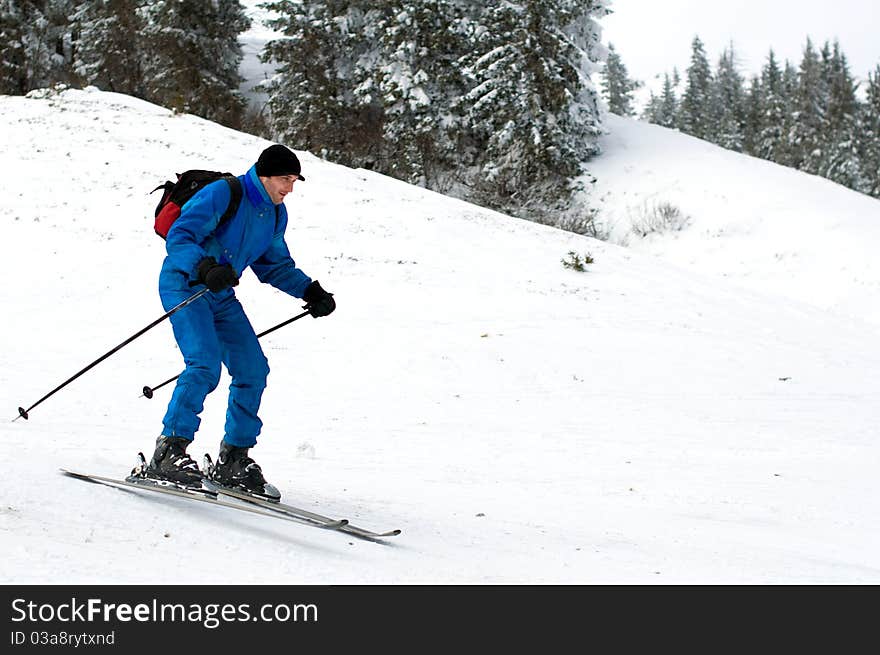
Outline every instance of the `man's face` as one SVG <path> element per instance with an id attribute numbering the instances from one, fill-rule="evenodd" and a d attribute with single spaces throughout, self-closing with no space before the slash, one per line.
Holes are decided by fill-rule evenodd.
<path id="1" fill-rule="evenodd" d="M 285 196 L 292 191 L 294 183 L 298 178 L 293 175 L 284 175 L 280 176 L 259 177 L 272 201 L 276 206 L 283 202 Z"/>

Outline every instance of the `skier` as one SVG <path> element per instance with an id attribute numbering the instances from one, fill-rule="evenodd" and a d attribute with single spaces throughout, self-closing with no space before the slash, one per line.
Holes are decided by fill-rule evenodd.
<path id="1" fill-rule="evenodd" d="M 166 238 L 166 255 L 159 278 L 159 294 L 164 307 L 169 310 L 204 286 L 210 291 L 170 318 L 174 335 L 185 362 L 185 369 L 179 377 L 163 421 L 163 429 L 145 473 L 147 477 L 199 488 L 205 475 L 186 451 L 198 429 L 205 398 L 219 383 L 221 361 L 232 375 L 225 428 L 216 464 L 208 474 L 212 482 L 276 500 L 281 496 L 264 478 L 260 466 L 248 455 L 263 427 L 257 414 L 270 368 L 251 325 L 233 291 L 243 271 L 249 266 L 260 280 L 306 302 L 306 308 L 314 318 L 327 316 L 337 307 L 332 295 L 297 267 L 290 254 L 284 238 L 288 217 L 283 201 L 297 180 L 303 181 L 300 163 L 294 152 L 279 143 L 265 149 L 247 173 L 238 177 L 244 193 L 237 212 L 222 224 L 217 224 L 231 201 L 230 185 L 222 179 L 207 185 L 186 203 Z"/>

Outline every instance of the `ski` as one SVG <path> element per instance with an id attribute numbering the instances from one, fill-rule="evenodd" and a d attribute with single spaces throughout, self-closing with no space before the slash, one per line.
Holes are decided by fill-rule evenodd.
<path id="1" fill-rule="evenodd" d="M 206 503 L 273 518 L 291 521 L 300 524 L 330 530 L 339 530 L 347 526 L 347 519 L 337 520 L 330 519 L 324 520 L 302 516 L 287 515 L 242 503 L 230 502 L 218 498 L 216 493 L 208 489 L 198 490 L 194 489 L 186 490 L 180 487 L 172 485 L 162 485 L 142 478 L 137 481 L 116 479 L 102 476 L 77 472 L 62 468 L 60 473 L 73 478 L 114 488 L 133 489 L 154 492 Z"/>
<path id="2" fill-rule="evenodd" d="M 299 507 L 279 502 L 280 495 L 275 487 L 271 487 L 273 493 L 269 496 L 251 493 L 243 489 L 224 486 L 211 479 L 215 465 L 209 454 L 205 454 L 203 460 L 203 470 L 205 477 L 202 483 L 204 488 L 218 495 L 225 495 L 277 513 L 295 518 L 323 522 L 330 522 L 335 520 Z M 346 521 L 346 525 L 340 527 L 339 531 L 365 539 L 380 539 L 399 535 L 402 531 L 398 529 L 384 532 L 375 532 L 351 525 Z"/>
<path id="3" fill-rule="evenodd" d="M 276 501 L 269 501 L 240 490 L 219 485 L 206 478 L 203 482 L 205 488 L 219 495 L 229 496 L 269 511 L 294 518 L 322 522 L 332 522 L 334 519 L 294 506 Z M 384 532 L 374 532 L 349 524 L 346 520 L 346 524 L 338 528 L 338 531 L 365 539 L 380 539 L 400 535 L 402 530 L 397 529 Z"/>

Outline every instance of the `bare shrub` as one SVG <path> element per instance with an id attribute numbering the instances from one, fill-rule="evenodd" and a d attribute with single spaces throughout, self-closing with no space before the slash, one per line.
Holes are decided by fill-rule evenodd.
<path id="1" fill-rule="evenodd" d="M 631 232 L 640 237 L 645 237 L 651 234 L 682 231 L 690 225 L 692 221 L 691 217 L 683 213 L 678 207 L 667 202 L 657 202 L 650 205 L 646 201 L 634 215 L 630 214 Z"/>

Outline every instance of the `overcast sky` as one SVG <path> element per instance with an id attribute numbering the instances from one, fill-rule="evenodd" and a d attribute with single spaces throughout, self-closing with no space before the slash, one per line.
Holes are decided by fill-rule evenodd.
<path id="1" fill-rule="evenodd" d="M 689 64 L 692 38 L 697 34 L 703 42 L 713 69 L 723 49 L 732 40 L 737 51 L 742 71 L 746 76 L 759 71 L 771 46 L 780 61 L 788 60 L 799 65 L 807 35 L 820 46 L 826 40 L 838 39 L 854 76 L 863 80 L 880 62 L 880 0 L 731 0 L 724 2 L 704 0 L 612 0 L 613 14 L 601 19 L 604 44 L 612 43 L 632 77 L 649 83 L 652 77 L 672 70 L 676 65 L 682 73 Z"/>

